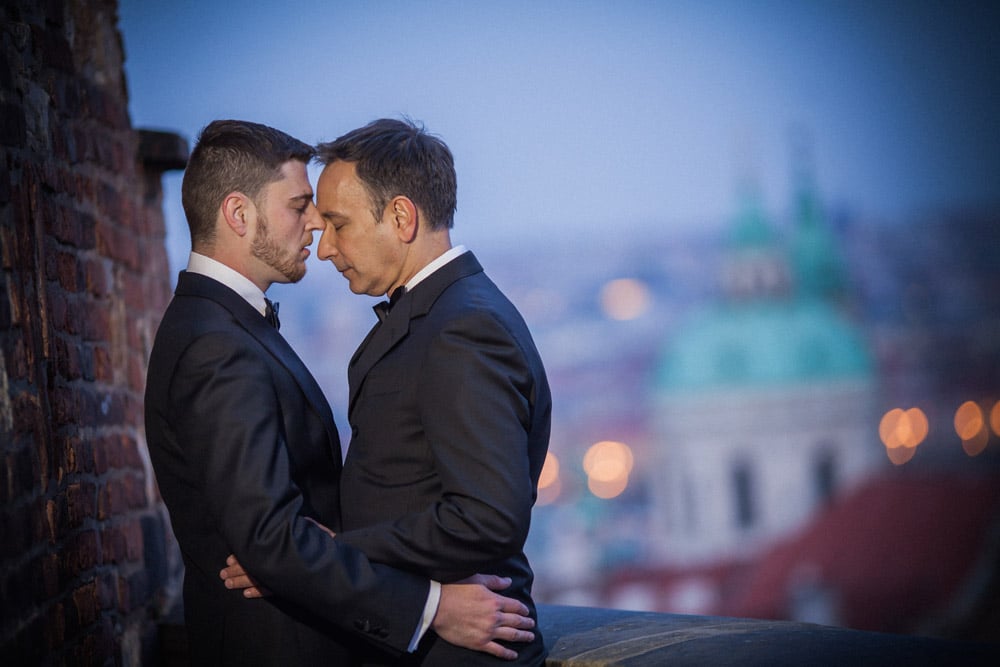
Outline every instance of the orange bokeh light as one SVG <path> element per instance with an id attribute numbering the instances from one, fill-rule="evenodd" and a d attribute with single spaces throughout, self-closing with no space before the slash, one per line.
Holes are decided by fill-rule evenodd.
<path id="1" fill-rule="evenodd" d="M 990 422 L 992 430 L 995 435 L 1000 436 L 1000 401 L 994 402 L 994 404 L 990 412 Z"/>
<path id="2" fill-rule="evenodd" d="M 562 482 L 560 478 L 556 477 L 550 484 L 543 488 L 539 486 L 536 504 L 538 506 L 544 506 L 553 503 L 558 499 L 562 492 Z"/>
<path id="3" fill-rule="evenodd" d="M 916 448 L 906 447 L 901 446 L 892 448 L 888 447 L 885 449 L 887 456 L 892 463 L 897 466 L 900 466 L 910 461 L 914 456 L 916 452 Z"/>
<path id="4" fill-rule="evenodd" d="M 984 428 L 977 433 L 971 438 L 962 440 L 962 445 L 963 449 L 968 456 L 972 457 L 976 456 L 984 451 L 988 443 L 989 438 L 989 434 L 988 430 Z"/>
<path id="5" fill-rule="evenodd" d="M 882 417 L 879 427 L 879 436 L 886 448 L 891 450 L 900 448 L 913 449 L 923 442 L 929 432 L 929 424 L 925 414 L 921 409 L 913 407 L 907 410 L 896 408 L 889 411 Z"/>
<path id="6" fill-rule="evenodd" d="M 539 478 L 538 485 L 539 490 L 545 489 L 558 481 L 560 466 L 558 459 L 553 453 L 548 452 L 545 459 Z"/>
<path id="7" fill-rule="evenodd" d="M 601 291 L 600 300 L 603 311 L 609 318 L 617 320 L 632 320 L 644 314 L 650 308 L 651 298 L 648 287 L 641 281 L 630 278 L 614 279 L 605 284 Z"/>
<path id="8" fill-rule="evenodd" d="M 963 441 L 977 439 L 980 433 L 985 432 L 985 421 L 982 409 L 973 401 L 965 401 L 956 411 L 954 418 L 954 426 L 957 434 Z"/>
<path id="9" fill-rule="evenodd" d="M 630 448 L 623 443 L 614 441 L 602 441 L 590 446 L 583 460 L 583 467 L 589 478 L 603 482 L 611 482 L 621 479 L 626 479 L 631 471 L 634 459 Z"/>
<path id="10" fill-rule="evenodd" d="M 593 477 L 588 477 L 588 488 L 596 497 L 604 499 L 610 499 L 618 496 L 627 488 L 628 482 L 628 477 L 626 475 L 618 479 L 607 481 L 600 480 Z"/>

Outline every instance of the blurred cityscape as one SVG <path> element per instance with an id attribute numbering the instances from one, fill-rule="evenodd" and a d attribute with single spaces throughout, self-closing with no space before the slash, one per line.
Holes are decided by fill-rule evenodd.
<path id="1" fill-rule="evenodd" d="M 1000 542 L 1000 211 L 944 211 L 904 220 L 870 220 L 826 201 L 807 164 L 793 165 L 794 198 L 783 211 L 764 210 L 749 180 L 734 199 L 732 218 L 692 231 L 631 236 L 626 221 L 608 221 L 606 237 L 524 247 L 471 248 L 528 320 L 548 370 L 554 398 L 553 432 L 528 545 L 539 602 L 809 621 L 873 630 L 999 639 L 998 572 Z M 283 301 L 283 332 L 310 365 L 332 402 L 346 447 L 346 362 L 374 321 L 371 298 L 351 296 L 333 269 L 314 261 L 302 286 L 272 288 Z"/>

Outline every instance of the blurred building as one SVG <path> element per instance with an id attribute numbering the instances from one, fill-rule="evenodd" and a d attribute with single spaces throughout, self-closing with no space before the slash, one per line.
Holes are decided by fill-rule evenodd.
<path id="1" fill-rule="evenodd" d="M 653 386 L 655 432 L 658 443 L 651 464 L 661 477 L 651 488 L 649 534 L 652 562 L 676 565 L 716 562 L 749 555 L 800 526 L 835 495 L 854 486 L 884 460 L 872 443 L 874 430 L 875 365 L 866 338 L 838 305 L 844 297 L 843 268 L 809 186 L 800 188 L 790 243 L 782 243 L 750 192 L 734 224 L 722 268 L 723 298 L 700 309 L 670 336 Z"/>
<path id="2" fill-rule="evenodd" d="M 599 247 L 603 270 L 582 277 L 569 266 L 595 250 L 559 248 L 565 271 L 543 256 L 509 278 L 513 298 L 525 311 L 550 373 L 555 403 L 551 462 L 543 478 L 529 546 L 540 601 L 662 611 L 805 620 L 873 630 L 996 639 L 1000 634 L 997 600 L 1000 535 L 1000 268 L 1000 227 L 989 213 L 960 211 L 887 224 L 821 206 L 814 184 L 800 177 L 791 215 L 771 220 L 748 191 L 733 224 L 722 234 L 706 228 L 686 236 Z M 544 286 L 544 301 L 519 285 Z"/>

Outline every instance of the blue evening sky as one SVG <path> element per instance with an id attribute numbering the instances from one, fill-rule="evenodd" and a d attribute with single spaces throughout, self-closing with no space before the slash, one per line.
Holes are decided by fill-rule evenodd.
<path id="1" fill-rule="evenodd" d="M 376 117 L 409 115 L 443 137 L 455 153 L 459 179 L 459 207 L 453 239 L 471 245 L 516 244 L 527 238 L 555 243 L 572 236 L 647 234 L 699 225 L 720 225 L 732 216 L 740 173 L 754 173 L 766 207 L 777 216 L 788 208 L 792 133 L 803 130 L 810 138 L 815 173 L 823 199 L 875 219 L 891 221 L 936 209 L 1000 204 L 1000 50 L 996 44 L 997 11 L 992 3 L 871 0 L 651 2 L 578 0 L 481 2 L 222 2 L 183 0 L 120 0 L 132 124 L 177 131 L 193 143 L 201 127 L 217 117 L 242 118 L 274 125 L 310 143 L 331 139 Z M 165 179 L 171 261 L 184 261 L 188 246 L 179 200 L 179 173 Z"/>

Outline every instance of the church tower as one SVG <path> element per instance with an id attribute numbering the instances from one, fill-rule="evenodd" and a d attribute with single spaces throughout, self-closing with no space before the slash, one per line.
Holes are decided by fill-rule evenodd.
<path id="1" fill-rule="evenodd" d="M 874 364 L 863 335 L 838 309 L 843 287 L 843 269 L 806 168 L 797 162 L 792 237 L 784 244 L 763 212 L 754 188 L 745 188 L 729 237 L 721 277 L 722 297 L 690 318 L 666 343 L 656 376 L 654 429 L 658 440 L 650 517 L 654 563 L 676 567 L 717 562 L 747 556 L 798 527 L 833 496 L 861 479 L 881 460 L 873 413 Z"/>

